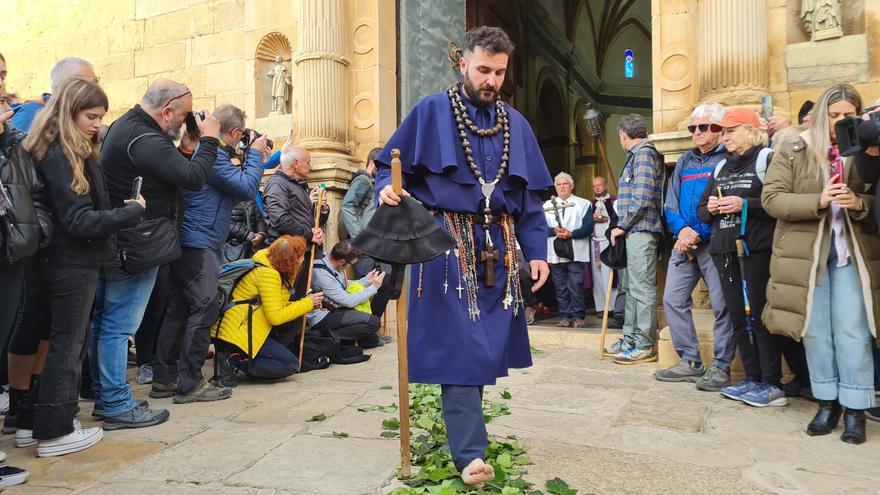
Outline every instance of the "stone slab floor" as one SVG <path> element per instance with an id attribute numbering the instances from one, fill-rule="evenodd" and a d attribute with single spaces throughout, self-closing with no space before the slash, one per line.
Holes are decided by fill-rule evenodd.
<path id="1" fill-rule="evenodd" d="M 869 422 L 869 441 L 860 447 L 841 443 L 837 434 L 814 439 L 802 432 L 814 411 L 814 404 L 794 399 L 787 408 L 756 409 L 695 390 L 691 384 L 662 384 L 652 379 L 653 365 L 624 367 L 596 358 L 597 340 L 595 330 L 559 332 L 549 328 L 533 327 L 535 367 L 516 371 L 486 393 L 498 401 L 501 390 L 509 389 L 511 415 L 493 420 L 489 432 L 520 437 L 534 463 L 527 477 L 542 488 L 545 480 L 559 476 L 582 493 L 621 494 L 880 493 L 880 424 Z M 153 406 L 171 408 L 171 421 L 157 427 L 106 433 L 105 440 L 87 451 L 54 459 L 36 459 L 33 449 L 14 449 L 12 435 L 2 436 L 0 448 L 9 454 L 9 464 L 32 470 L 28 484 L 7 489 L 10 494 L 134 494 L 237 495 L 304 494 L 329 495 L 384 494 L 393 488 L 399 441 L 380 437 L 382 420 L 392 415 L 380 412 L 358 412 L 360 405 L 389 405 L 396 402 L 396 355 L 393 345 L 373 351 L 372 361 L 358 365 L 333 367 L 274 384 L 241 383 L 230 400 L 205 404 L 173 405 L 170 399 L 150 401 Z M 93 426 L 90 403 L 83 403 L 83 426 Z M 146 398 L 148 387 L 134 385 L 135 396 Z M 323 423 L 306 421 L 319 413 L 328 417 Z M 348 438 L 334 438 L 333 432 L 348 432 Z"/>

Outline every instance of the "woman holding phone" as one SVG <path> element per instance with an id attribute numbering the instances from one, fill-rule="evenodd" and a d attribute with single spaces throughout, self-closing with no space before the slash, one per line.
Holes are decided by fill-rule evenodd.
<path id="1" fill-rule="evenodd" d="M 850 84 L 837 84 L 827 89 L 815 104 L 811 121 L 804 132 L 784 136 L 768 172 L 762 198 L 765 210 L 777 219 L 764 319 L 770 332 L 804 340 L 813 394 L 819 402 L 818 412 L 807 427 L 807 435 L 824 435 L 832 432 L 844 414 L 844 430 L 840 440 L 859 445 L 866 440 L 864 410 L 875 406 L 871 341 L 877 337 L 880 270 L 880 243 L 866 205 L 872 204 L 873 196 L 865 194 L 866 186 L 849 159 L 839 155 L 834 125 L 841 119 L 860 114 L 862 105 L 860 94 Z"/>
<path id="2" fill-rule="evenodd" d="M 81 428 L 74 419 L 78 399 L 81 364 L 85 356 L 89 316 L 101 267 L 118 261 L 111 237 L 117 231 L 137 225 L 144 213 L 146 203 L 142 197 L 125 201 L 125 205 L 111 205 L 101 168 L 97 161 L 97 136 L 102 119 L 108 108 L 108 97 L 97 84 L 86 79 L 72 78 L 63 83 L 44 109 L 37 116 L 23 146 L 32 158 L 47 187 L 53 212 L 54 234 L 52 242 L 35 258 L 47 281 L 49 308 L 45 309 L 52 314 L 46 363 L 40 378 L 33 384 L 28 397 L 20 404 L 16 442 L 17 447 L 37 446 L 36 452 L 39 457 L 58 456 L 86 449 L 104 437 L 101 428 Z"/>

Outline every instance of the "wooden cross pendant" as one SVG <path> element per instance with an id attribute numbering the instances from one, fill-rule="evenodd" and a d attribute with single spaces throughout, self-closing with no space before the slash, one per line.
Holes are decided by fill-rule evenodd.
<path id="1" fill-rule="evenodd" d="M 487 243 L 483 250 L 480 253 L 480 260 L 486 264 L 485 271 L 485 283 L 486 287 L 494 287 L 494 262 L 499 259 L 500 255 L 499 251 Z"/>

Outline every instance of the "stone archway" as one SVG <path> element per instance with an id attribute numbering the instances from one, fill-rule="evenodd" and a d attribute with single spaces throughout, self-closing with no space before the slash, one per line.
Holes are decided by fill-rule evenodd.
<path id="1" fill-rule="evenodd" d="M 538 95 L 536 135 L 549 170 L 552 177 L 561 172 L 571 173 L 569 165 L 569 121 L 567 108 L 560 85 L 556 77 L 548 73 L 542 78 L 543 80 L 539 85 Z"/>
<path id="2" fill-rule="evenodd" d="M 266 117 L 272 109 L 272 80 L 266 75 L 269 68 L 275 64 L 276 57 L 280 56 L 282 64 L 288 69 L 289 74 L 292 70 L 292 49 L 290 41 L 284 34 L 277 32 L 272 32 L 263 37 L 257 47 L 255 54 L 254 74 L 255 82 L 255 109 L 257 117 Z M 292 90 L 287 99 L 287 108 L 282 112 L 288 114 L 292 113 Z"/>

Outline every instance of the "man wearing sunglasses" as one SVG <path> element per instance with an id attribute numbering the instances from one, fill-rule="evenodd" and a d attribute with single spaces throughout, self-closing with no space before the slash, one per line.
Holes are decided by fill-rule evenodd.
<path id="1" fill-rule="evenodd" d="M 701 104 L 692 112 L 688 128 L 695 146 L 679 159 L 669 185 L 665 206 L 668 227 L 676 239 L 668 268 L 663 303 L 674 347 L 681 359 L 674 367 L 654 372 L 656 380 L 670 382 L 696 382 L 696 389 L 707 391 L 718 391 L 729 382 L 730 363 L 733 356 L 733 324 L 727 312 L 717 272 L 708 250 L 711 226 L 700 221 L 697 216 L 698 202 L 717 164 L 724 159 L 726 151 L 721 141 L 721 129 L 718 124 L 725 113 L 720 104 Z M 696 330 L 691 313 L 692 292 L 701 278 L 707 285 L 715 318 L 714 331 L 714 359 L 711 366 L 704 365 L 701 358 Z"/>

